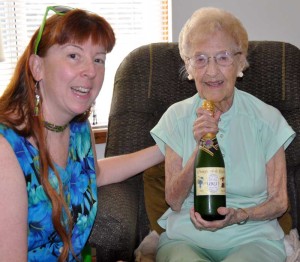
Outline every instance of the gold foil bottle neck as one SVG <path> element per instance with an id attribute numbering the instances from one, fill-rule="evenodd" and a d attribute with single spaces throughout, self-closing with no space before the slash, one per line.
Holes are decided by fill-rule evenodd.
<path id="1" fill-rule="evenodd" d="M 213 113 L 214 111 L 214 103 L 212 101 L 204 100 L 202 106 L 202 108 Z"/>
<path id="2" fill-rule="evenodd" d="M 204 100 L 202 106 L 202 108 L 208 111 L 212 112 L 212 116 L 214 113 L 214 103 L 212 101 Z M 208 133 L 202 137 L 204 138 L 202 139 L 213 139 L 216 135 L 212 133 Z"/>

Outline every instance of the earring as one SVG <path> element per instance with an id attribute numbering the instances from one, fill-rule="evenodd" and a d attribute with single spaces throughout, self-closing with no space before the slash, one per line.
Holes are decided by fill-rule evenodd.
<path id="1" fill-rule="evenodd" d="M 244 72 L 240 71 L 237 76 L 238 77 L 242 78 L 244 74 L 242 73 Z"/>
<path id="2" fill-rule="evenodd" d="M 39 114 L 39 107 L 40 97 L 38 93 L 39 82 L 38 80 L 35 84 L 35 103 L 34 112 L 34 116 L 38 116 Z"/>
<path id="3" fill-rule="evenodd" d="M 189 80 L 193 80 L 193 78 L 189 73 L 187 77 L 188 79 Z"/>

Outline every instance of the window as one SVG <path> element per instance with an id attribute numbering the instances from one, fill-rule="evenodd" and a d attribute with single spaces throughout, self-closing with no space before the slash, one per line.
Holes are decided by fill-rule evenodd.
<path id="1" fill-rule="evenodd" d="M 107 124 L 113 87 L 113 81 L 116 69 L 125 56 L 136 47 L 153 42 L 168 41 L 168 0 L 96 0 L 74 1 L 60 0 L 56 4 L 81 8 L 95 12 L 102 16 L 111 24 L 114 29 L 116 37 L 116 45 L 111 53 L 107 55 L 106 72 L 104 84 L 95 105 L 95 115 L 97 119 L 96 125 L 106 126 Z M 0 2 L 0 23 L 4 47 L 5 61 L 0 63 L 0 96 L 8 83 L 14 69 L 17 61 L 23 52 L 35 30 L 40 26 L 46 7 L 55 3 L 44 0 L 8 0 Z M 49 16 L 53 14 L 50 10 Z"/>

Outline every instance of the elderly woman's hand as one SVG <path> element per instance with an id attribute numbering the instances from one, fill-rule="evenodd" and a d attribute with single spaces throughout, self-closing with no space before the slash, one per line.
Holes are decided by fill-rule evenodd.
<path id="1" fill-rule="evenodd" d="M 201 230 L 211 231 L 213 232 L 225 227 L 233 224 L 238 222 L 237 219 L 236 210 L 232 208 L 220 207 L 218 210 L 219 214 L 226 216 L 223 220 L 219 220 L 209 221 L 202 219 L 201 215 L 197 212 L 195 212 L 194 208 L 191 208 L 190 213 L 191 220 L 194 225 L 196 229 Z"/>
<path id="2" fill-rule="evenodd" d="M 199 142 L 202 137 L 206 134 L 208 133 L 212 133 L 216 134 L 218 131 L 218 123 L 220 118 L 221 112 L 217 111 L 214 115 L 210 112 L 200 107 L 200 108 L 197 109 L 197 118 L 194 123 L 193 127 L 193 131 L 194 137 L 197 142 Z"/>

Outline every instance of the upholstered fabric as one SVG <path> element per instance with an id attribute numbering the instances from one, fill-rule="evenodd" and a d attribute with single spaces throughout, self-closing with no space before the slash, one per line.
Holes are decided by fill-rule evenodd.
<path id="1" fill-rule="evenodd" d="M 109 118 L 108 133 L 105 156 L 112 156 L 132 152 L 154 144 L 149 132 L 158 121 L 167 108 L 173 103 L 194 95 L 196 91 L 194 81 L 189 81 L 181 74 L 183 63 L 179 55 L 177 43 L 154 43 L 139 48 L 130 53 L 121 64 L 116 73 L 111 109 Z M 150 227 L 144 201 L 144 190 L 142 173 L 124 182 L 106 186 L 98 189 L 98 212 L 93 231 L 90 237 L 90 244 L 97 248 L 97 261 L 133 260 L 133 254 L 134 250 L 149 231 Z M 244 72 L 244 77 L 237 82 L 237 87 L 254 95 L 279 109 L 298 135 L 300 131 L 300 52 L 298 48 L 288 43 L 265 41 L 250 41 L 248 60 L 251 66 Z M 288 182 L 288 188 L 290 203 L 290 212 L 292 219 L 292 227 L 300 230 L 300 167 L 300 137 L 297 136 L 287 150 Z"/>
<path id="2" fill-rule="evenodd" d="M 164 163 L 151 167 L 144 172 L 144 189 L 145 205 L 150 225 L 151 231 L 155 230 L 159 234 L 165 231 L 157 222 L 157 221 L 169 207 L 165 200 L 165 176 Z"/>

